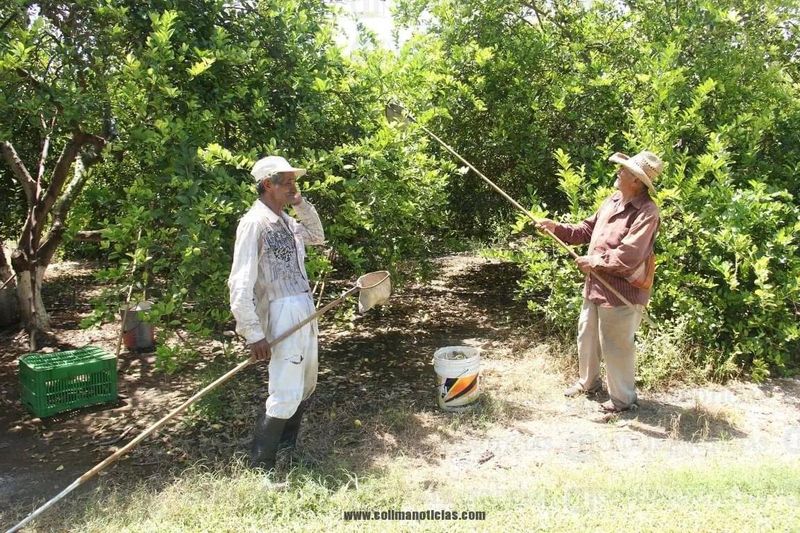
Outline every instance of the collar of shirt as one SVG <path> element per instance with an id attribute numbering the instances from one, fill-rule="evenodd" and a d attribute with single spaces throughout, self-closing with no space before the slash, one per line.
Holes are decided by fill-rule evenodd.
<path id="1" fill-rule="evenodd" d="M 282 219 L 285 224 L 284 213 L 276 213 L 259 199 L 254 202 L 254 207 L 259 213 L 265 215 L 272 225 Z"/>
<path id="2" fill-rule="evenodd" d="M 616 191 L 612 196 L 612 200 L 620 211 L 624 210 L 624 209 L 629 203 L 637 210 L 641 209 L 649 199 L 649 195 L 646 190 L 622 205 L 622 194 L 620 191 Z"/>

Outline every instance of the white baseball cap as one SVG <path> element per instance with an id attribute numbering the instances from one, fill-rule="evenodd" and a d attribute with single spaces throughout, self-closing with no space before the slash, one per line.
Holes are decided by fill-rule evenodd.
<path id="1" fill-rule="evenodd" d="M 287 172 L 292 172 L 298 178 L 306 174 L 306 169 L 292 167 L 285 158 L 278 156 L 267 156 L 257 161 L 253 166 L 251 173 L 257 183 L 278 173 Z"/>

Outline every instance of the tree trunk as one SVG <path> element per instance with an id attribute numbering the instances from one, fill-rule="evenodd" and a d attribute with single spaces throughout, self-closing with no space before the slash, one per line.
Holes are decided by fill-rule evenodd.
<path id="1" fill-rule="evenodd" d="M 18 305 L 15 293 L 15 282 L 11 278 L 15 276 L 6 257 L 4 248 L 2 242 L 0 242 L 0 327 L 2 327 L 17 323 L 19 319 Z M 4 287 L 1 285 L 8 282 Z"/>
<path id="2" fill-rule="evenodd" d="M 10 288 L 0 289 L 0 327 L 4 327 L 19 323 L 19 310 L 18 301 L 15 292 L 15 288 Z"/>
<path id="3" fill-rule="evenodd" d="M 2 240 L 0 240 L 0 287 L 8 280 L 12 277 L 13 273 L 9 264 L 3 244 Z M 10 282 L 8 286 L 14 286 L 10 284 L 14 282 Z"/>
<path id="4" fill-rule="evenodd" d="M 49 316 L 44 305 L 41 294 L 42 281 L 46 268 L 42 267 L 38 267 L 35 283 L 31 285 L 31 274 L 29 270 L 18 274 L 17 295 L 21 318 L 26 324 L 30 324 L 36 329 L 40 331 L 46 331 L 50 329 Z"/>
<path id="5" fill-rule="evenodd" d="M 33 177 L 9 141 L 0 141 L 0 152 L 12 170 L 12 174 L 22 186 L 28 201 L 28 215 L 22 230 L 18 247 L 12 255 L 11 263 L 17 278 L 17 293 L 20 314 L 28 332 L 31 352 L 38 350 L 37 335 L 49 330 L 49 318 L 42 301 L 41 292 L 43 276 L 63 238 L 67 214 L 88 179 L 87 168 L 101 161 L 101 154 L 106 142 L 104 138 L 74 130 L 71 138 L 66 144 L 54 167 L 49 185 L 44 189 L 42 183 L 52 130 L 55 123 L 54 118 L 43 142 L 37 178 Z M 86 144 L 94 148 L 94 152 L 81 156 L 81 150 Z M 68 173 L 74 162 L 74 177 L 67 183 Z M 44 233 L 49 216 L 50 220 L 48 232 Z"/>
<path id="6" fill-rule="evenodd" d="M 28 256 L 19 249 L 12 254 L 11 263 L 16 274 L 17 286 L 17 298 L 20 316 L 29 333 L 29 344 L 31 352 L 39 349 L 37 336 L 41 333 L 47 332 L 50 328 L 49 319 L 41 295 L 42 282 L 47 265 L 38 265 L 29 260 Z M 36 272 L 35 278 L 31 273 Z"/>

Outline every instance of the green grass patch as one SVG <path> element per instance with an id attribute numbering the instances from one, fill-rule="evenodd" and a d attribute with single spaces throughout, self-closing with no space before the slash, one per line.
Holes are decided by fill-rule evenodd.
<path id="1" fill-rule="evenodd" d="M 454 489 L 450 496 L 458 508 L 487 511 L 488 530 L 502 530 L 501 524 L 528 530 L 557 531 L 773 531 L 797 531 L 800 523 L 800 467 L 795 463 L 768 461 L 752 464 L 713 461 L 693 466 L 660 466 L 657 462 L 642 468 L 621 469 L 604 465 L 577 467 L 573 465 L 550 465 L 516 478 L 512 483 L 499 485 L 496 493 L 492 483 L 482 482 L 483 491 Z"/>
<path id="2" fill-rule="evenodd" d="M 667 461 L 623 469 L 602 464 L 584 466 L 551 464 L 510 469 L 468 469 L 458 475 L 442 476 L 434 465 L 421 468 L 401 459 L 393 468 L 359 477 L 342 469 L 327 474 L 300 469 L 290 472 L 285 490 L 270 490 L 264 486 L 264 477 L 237 464 L 222 471 L 187 470 L 179 479 L 165 485 L 141 485 L 133 490 L 100 488 L 63 506 L 36 524 L 41 531 L 70 524 L 72 531 L 341 531 L 355 528 L 379 531 L 417 529 L 451 532 L 454 521 L 345 521 L 344 511 L 483 511 L 487 519 L 467 526 L 490 531 L 526 530 L 561 531 L 596 530 L 657 531 L 796 531 L 800 522 L 800 464 L 767 459 L 745 465 L 733 460 L 709 461 L 693 465 L 669 466 Z"/>

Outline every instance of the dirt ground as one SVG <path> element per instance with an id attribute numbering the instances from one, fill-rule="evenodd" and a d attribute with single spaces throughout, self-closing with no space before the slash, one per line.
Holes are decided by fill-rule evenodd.
<path id="1" fill-rule="evenodd" d="M 381 467 L 402 456 L 416 465 L 415 474 L 435 488 L 436 479 L 527 464 L 558 463 L 573 465 L 599 460 L 631 466 L 666 460 L 680 464 L 711 456 L 737 457 L 744 461 L 766 456 L 800 458 L 800 379 L 775 379 L 759 384 L 738 381 L 722 385 L 686 386 L 658 392 L 641 392 L 639 409 L 614 416 L 600 414 L 598 407 L 607 394 L 566 400 L 561 393 L 576 372 L 574 347 L 555 345 L 513 293 L 520 274 L 514 265 L 469 255 L 453 255 L 437 261 L 433 279 L 397 290 L 389 304 L 346 322 L 326 316 L 321 323 L 319 382 L 301 431 L 299 454 L 308 465 L 342 464 L 358 473 Z M 44 419 L 33 418 L 20 404 L 16 358 L 26 351 L 26 335 L 15 330 L 0 331 L 0 428 L 0 523 L 5 527 L 56 493 L 245 356 L 239 344 L 225 350 L 223 337 L 200 347 L 197 365 L 169 377 L 155 370 L 155 354 L 122 353 L 118 364 L 120 399 L 116 404 L 87 408 Z M 257 406 L 266 398 L 267 369 L 262 365 L 250 368 L 149 439 L 101 475 L 104 483 L 119 484 L 179 475 L 188 465 L 219 465 L 246 451 Z M 62 263 L 49 270 L 45 296 L 56 334 L 53 349 L 70 349 L 91 343 L 115 352 L 118 324 L 83 330 L 77 324 L 90 311 L 89 300 L 96 289 L 90 264 Z M 437 408 L 432 355 L 438 347 L 468 344 L 482 349 L 481 403 L 467 413 L 444 413 Z M 330 298 L 346 287 L 347 282 L 331 282 L 326 290 Z M 281 457 L 280 468 L 290 469 L 297 454 Z"/>

